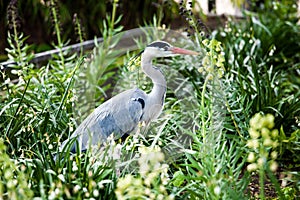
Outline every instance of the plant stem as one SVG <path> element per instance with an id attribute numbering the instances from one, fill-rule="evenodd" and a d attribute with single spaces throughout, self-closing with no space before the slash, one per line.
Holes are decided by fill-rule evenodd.
<path id="1" fill-rule="evenodd" d="M 18 54 L 17 57 L 17 62 L 21 62 L 22 60 L 21 55 L 22 55 L 20 46 L 19 41 L 17 30 L 17 26 L 15 20 L 13 20 L 14 37 L 14 38 L 16 45 Z"/>
<path id="2" fill-rule="evenodd" d="M 83 34 L 81 24 L 78 18 L 79 17 L 76 17 L 75 21 L 76 20 L 75 24 L 77 27 L 79 38 L 80 43 L 81 43 L 85 42 L 83 40 Z M 80 48 L 80 57 L 82 57 L 83 53 L 83 45 L 81 45 Z"/>
<path id="3" fill-rule="evenodd" d="M 226 97 L 225 98 L 225 104 L 230 115 L 236 130 L 241 138 L 243 138 L 241 134 L 240 130 L 235 119 L 232 111 L 230 107 Z"/>
<path id="4" fill-rule="evenodd" d="M 30 78 L 26 84 L 26 86 L 23 93 L 19 103 L 13 116 L 14 117 L 12 117 L 7 129 L 6 130 L 5 136 L 6 136 L 8 140 L 9 142 L 10 135 L 9 133 L 12 126 L 12 123 L 14 119 L 15 119 L 18 114 L 22 103 L 26 93 L 28 87 L 30 82 Z M 24 81 L 26 82 L 25 79 Z"/>
<path id="5" fill-rule="evenodd" d="M 114 0 L 113 4 L 112 17 L 111 22 L 111 26 L 110 27 L 112 31 L 114 28 L 114 24 L 116 13 L 116 9 L 118 1 L 119 0 Z"/>
<path id="6" fill-rule="evenodd" d="M 76 71 L 82 63 L 83 62 L 83 58 L 80 60 L 79 60 L 77 64 L 71 73 L 71 77 L 66 89 L 61 100 L 59 107 L 55 115 L 55 119 L 56 118 L 61 116 L 58 116 L 61 110 L 65 100 L 68 94 L 69 89 L 71 85 L 73 79 Z"/>
<path id="7" fill-rule="evenodd" d="M 209 80 L 209 78 L 208 78 L 209 76 L 206 76 L 205 82 L 204 82 L 202 91 L 201 96 L 201 109 L 202 113 L 201 117 L 202 125 L 202 135 L 203 139 L 205 138 L 206 134 L 206 123 L 204 114 L 205 112 L 205 95 L 207 84 Z"/>
<path id="8" fill-rule="evenodd" d="M 106 48 L 109 49 L 110 44 L 113 34 L 114 36 L 114 30 L 113 32 L 114 28 L 115 20 L 116 13 L 116 9 L 118 1 L 119 0 L 114 0 L 113 3 L 113 8 L 112 13 L 111 20 L 109 21 L 110 18 L 106 18 L 108 19 L 108 28 L 109 26 L 107 33 L 107 35 L 103 35 L 104 38 L 106 38 L 106 41 L 102 44 L 106 44 L 107 45 Z"/>
<path id="9" fill-rule="evenodd" d="M 262 166 L 259 170 L 259 178 L 260 192 L 260 199 L 263 200 L 265 199 L 264 190 L 264 170 Z"/>
<path id="10" fill-rule="evenodd" d="M 273 183 L 277 193 L 280 198 L 280 199 L 284 199 L 285 197 L 280 187 L 280 184 L 279 184 L 277 179 L 276 176 L 275 177 L 273 173 L 269 168 L 267 169 L 268 177 L 270 177 L 271 182 Z"/>
<path id="11" fill-rule="evenodd" d="M 60 53 L 59 54 L 60 58 L 62 62 L 62 65 L 64 65 L 64 58 L 62 49 L 63 45 L 61 38 L 60 27 L 59 28 L 59 23 L 56 10 L 54 0 L 51 0 L 51 10 L 53 17 L 55 29 L 56 34 L 57 38 L 58 45 Z"/>

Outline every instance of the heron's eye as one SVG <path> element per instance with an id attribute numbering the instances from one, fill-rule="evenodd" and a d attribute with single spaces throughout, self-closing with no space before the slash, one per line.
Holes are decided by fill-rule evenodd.
<path id="1" fill-rule="evenodd" d="M 164 51 L 168 51 L 169 47 L 166 46 L 162 48 Z"/>

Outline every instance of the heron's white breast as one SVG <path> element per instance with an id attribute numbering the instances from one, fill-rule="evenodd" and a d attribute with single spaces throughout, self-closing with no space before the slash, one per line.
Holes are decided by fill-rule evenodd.
<path id="1" fill-rule="evenodd" d="M 163 102 L 155 100 L 150 97 L 149 97 L 146 102 L 145 104 L 144 113 L 142 120 L 143 121 L 147 123 L 148 123 L 153 120 L 157 119 L 161 113 L 163 109 Z"/>

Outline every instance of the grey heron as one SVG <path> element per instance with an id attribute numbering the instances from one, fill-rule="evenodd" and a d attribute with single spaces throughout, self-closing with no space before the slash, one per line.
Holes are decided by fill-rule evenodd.
<path id="1" fill-rule="evenodd" d="M 107 140 L 108 137 L 113 133 L 116 138 L 119 138 L 132 132 L 137 128 L 139 123 L 144 123 L 147 125 L 154 119 L 158 117 L 162 111 L 166 93 L 167 86 L 165 78 L 160 69 L 152 65 L 152 59 L 159 57 L 166 57 L 180 54 L 191 55 L 197 55 L 197 52 L 172 46 L 168 43 L 163 41 L 157 41 L 147 45 L 141 55 L 141 66 L 144 73 L 152 80 L 153 86 L 152 91 L 148 94 L 140 89 L 136 88 L 125 91 L 113 97 L 102 104 L 93 111 L 78 127 L 70 137 L 70 138 L 63 142 L 60 148 L 60 152 L 71 139 L 78 141 L 79 150 L 75 143 L 71 144 L 70 150 L 71 152 L 84 151 L 88 148 L 89 144 L 97 147 Z"/>

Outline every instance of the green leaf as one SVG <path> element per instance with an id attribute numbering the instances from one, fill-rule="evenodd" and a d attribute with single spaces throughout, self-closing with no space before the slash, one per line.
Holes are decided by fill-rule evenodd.
<path id="1" fill-rule="evenodd" d="M 177 187 L 179 187 L 184 183 L 185 179 L 185 177 L 183 173 L 181 172 L 183 171 L 176 171 L 173 176 L 172 184 Z"/>

